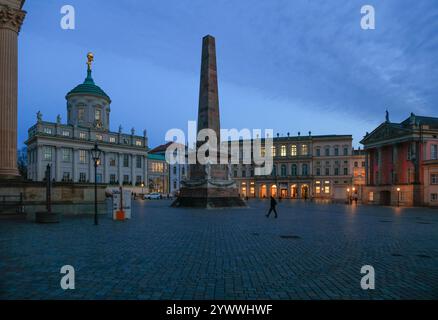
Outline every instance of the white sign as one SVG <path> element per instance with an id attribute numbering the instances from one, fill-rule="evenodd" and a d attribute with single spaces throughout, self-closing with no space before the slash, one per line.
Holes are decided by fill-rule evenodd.
<path id="1" fill-rule="evenodd" d="M 122 192 L 122 196 L 121 198 L 120 190 L 113 192 L 113 218 L 114 220 L 118 220 L 118 213 L 119 213 L 123 212 L 124 218 L 125 219 L 131 219 L 131 195 L 132 195 L 130 190 L 123 190 Z M 122 199 L 122 206 L 120 203 Z"/>

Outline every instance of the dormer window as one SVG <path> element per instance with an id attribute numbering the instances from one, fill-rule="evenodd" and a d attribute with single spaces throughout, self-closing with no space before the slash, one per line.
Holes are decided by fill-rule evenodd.
<path id="1" fill-rule="evenodd" d="M 78 119 L 79 121 L 83 121 L 84 120 L 85 112 L 84 108 L 79 108 L 78 111 Z"/>
<path id="2" fill-rule="evenodd" d="M 102 117 L 102 112 L 100 108 L 96 108 L 95 111 L 95 120 L 97 121 L 101 121 Z"/>

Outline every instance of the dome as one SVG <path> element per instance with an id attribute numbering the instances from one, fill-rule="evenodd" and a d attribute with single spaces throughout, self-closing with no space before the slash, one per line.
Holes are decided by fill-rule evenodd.
<path id="1" fill-rule="evenodd" d="M 72 96 L 75 95 L 91 95 L 99 97 L 101 97 L 108 100 L 109 104 L 111 102 L 110 98 L 100 87 L 95 84 L 93 79 L 91 75 L 91 69 L 87 69 L 87 76 L 85 80 L 82 84 L 80 84 L 73 89 L 69 92 L 67 93 L 66 98 L 67 99 Z"/>

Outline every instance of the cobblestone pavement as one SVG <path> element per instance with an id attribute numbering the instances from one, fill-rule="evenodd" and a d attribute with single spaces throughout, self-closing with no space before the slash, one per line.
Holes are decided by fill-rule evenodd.
<path id="1" fill-rule="evenodd" d="M 438 210 L 423 208 L 398 208 L 325 204 L 288 200 L 278 203 L 279 219 L 265 217 L 268 201 L 250 200 L 250 208 L 211 210 L 170 208 L 167 200 L 135 201 L 132 221 L 115 222 L 106 217 L 101 217 L 99 226 L 94 226 L 92 216 L 64 217 L 62 224 L 42 225 L 24 221 L 0 220 L 0 298 L 6 299 L 328 299 L 438 299 Z M 62 265 L 71 265 L 75 268 L 76 289 L 63 291 L 60 286 Z M 362 290 L 360 286 L 362 265 L 373 265 L 376 275 L 375 290 Z"/>

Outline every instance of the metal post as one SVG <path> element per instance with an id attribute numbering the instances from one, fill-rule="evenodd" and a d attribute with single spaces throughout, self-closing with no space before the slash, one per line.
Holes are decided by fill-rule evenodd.
<path id="1" fill-rule="evenodd" d="M 94 183 L 95 199 L 95 207 L 94 224 L 97 225 L 98 225 L 98 220 L 97 203 L 97 160 L 94 161 L 95 175 Z"/>

